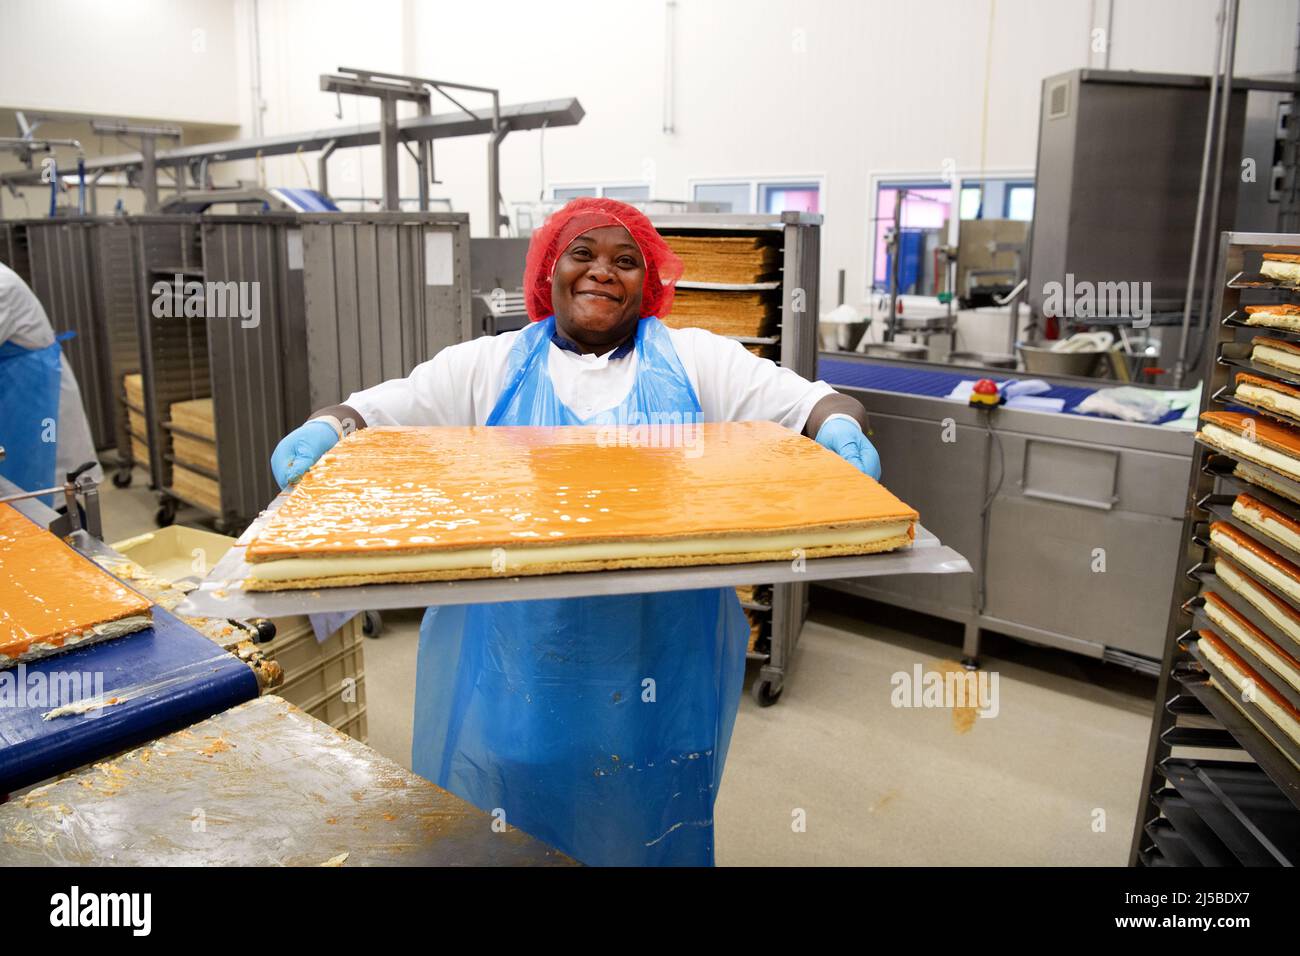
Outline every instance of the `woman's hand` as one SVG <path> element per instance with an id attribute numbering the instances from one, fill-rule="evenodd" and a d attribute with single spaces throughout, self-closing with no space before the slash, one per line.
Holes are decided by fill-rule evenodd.
<path id="1" fill-rule="evenodd" d="M 857 422 L 846 415 L 837 414 L 822 423 L 815 438 L 818 443 L 839 455 L 864 473 L 877 480 L 881 478 L 881 463 L 878 453 Z"/>
<path id="2" fill-rule="evenodd" d="M 282 438 L 271 456 L 271 466 L 273 474 L 281 489 L 299 480 L 316 461 L 338 442 L 339 438 L 335 428 L 323 421 L 309 421 Z"/>

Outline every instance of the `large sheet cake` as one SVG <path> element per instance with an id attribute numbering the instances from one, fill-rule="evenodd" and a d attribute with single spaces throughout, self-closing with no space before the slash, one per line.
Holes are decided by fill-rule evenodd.
<path id="1" fill-rule="evenodd" d="M 0 504 L 0 669 L 139 630 L 151 624 L 150 602 L 78 553 L 53 534 L 35 525 L 8 505 Z"/>
<path id="2" fill-rule="evenodd" d="M 245 555 L 253 570 L 242 586 L 251 591 L 613 569 L 784 560 L 887 551 L 907 545 L 915 533 L 916 512 L 834 453 L 772 422 L 741 422 L 618 429 L 597 426 L 563 427 L 367 428 L 351 434 L 317 462 L 249 543 Z"/>

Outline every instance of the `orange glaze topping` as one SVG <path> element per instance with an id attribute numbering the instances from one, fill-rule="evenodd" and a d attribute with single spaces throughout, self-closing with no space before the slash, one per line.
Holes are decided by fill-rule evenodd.
<path id="1" fill-rule="evenodd" d="M 1233 561 L 1221 555 L 1215 555 L 1215 563 L 1222 563 L 1246 580 L 1253 586 L 1260 595 L 1279 611 L 1300 624 L 1300 613 L 1259 582 L 1248 572 L 1243 569 Z M 1230 587 L 1227 581 L 1220 576 L 1221 581 L 1225 587 Z"/>
<path id="2" fill-rule="evenodd" d="M 1286 454 L 1300 457 L 1300 433 L 1293 429 L 1256 416 L 1224 411 L 1203 412 L 1201 418 L 1202 422 L 1224 428 L 1235 433 L 1240 434 L 1253 427 L 1256 440 L 1265 445 L 1270 446 Z"/>
<path id="3" fill-rule="evenodd" d="M 61 647 L 68 637 L 100 624 L 133 615 L 148 614 L 150 602 L 83 557 L 56 536 L 39 527 L 8 505 L 0 505 L 0 661 L 26 653 L 35 642 Z"/>
<path id="4" fill-rule="evenodd" d="M 1291 397 L 1300 397 L 1300 389 L 1260 376 L 1243 372 L 1236 375 L 1235 382 L 1237 387 L 1246 384 L 1275 391 Z"/>
<path id="5" fill-rule="evenodd" d="M 1217 521 L 1210 525 L 1211 536 L 1221 534 L 1228 537 L 1235 543 L 1296 581 L 1300 583 L 1300 567 L 1282 558 L 1267 548 L 1259 544 L 1252 538 L 1225 522 Z"/>
<path id="6" fill-rule="evenodd" d="M 1277 705 L 1284 709 L 1293 719 L 1300 720 L 1300 711 L 1266 681 L 1213 631 L 1201 628 L 1197 633 L 1201 639 L 1213 646 L 1221 655 L 1225 657 Z"/>
<path id="7" fill-rule="evenodd" d="M 884 521 L 916 521 L 917 513 L 838 455 L 773 422 L 737 422 L 621 429 L 601 426 L 524 427 L 371 427 L 352 433 L 314 465 L 249 546 L 246 554 L 251 561 L 306 555 L 364 554 L 665 539 L 867 525 Z"/>
<path id="8" fill-rule="evenodd" d="M 1242 493 L 1235 498 L 1236 504 L 1249 511 L 1254 512 L 1254 517 L 1260 521 L 1267 519 L 1280 524 L 1294 533 L 1300 535 L 1300 523 L 1252 496 L 1248 494 Z"/>
<path id="9" fill-rule="evenodd" d="M 1234 624 L 1249 633 L 1251 637 L 1268 646 L 1275 652 L 1282 657 L 1293 667 L 1300 668 L 1300 662 L 1290 653 L 1233 608 L 1214 592 L 1206 592 L 1205 597 L 1206 601 L 1215 605 L 1216 609 L 1232 620 Z"/>

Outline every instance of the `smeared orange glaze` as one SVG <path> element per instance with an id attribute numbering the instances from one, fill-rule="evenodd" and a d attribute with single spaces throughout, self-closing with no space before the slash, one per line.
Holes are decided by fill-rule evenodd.
<path id="1" fill-rule="evenodd" d="M 1290 653 L 1233 608 L 1214 592 L 1206 592 L 1205 598 L 1208 603 L 1213 603 L 1217 609 L 1231 619 L 1233 623 L 1251 635 L 1251 637 L 1266 645 L 1285 660 L 1293 667 L 1300 668 L 1300 662 Z"/>
<path id="2" fill-rule="evenodd" d="M 1209 643 L 1227 659 L 1277 705 L 1284 709 L 1293 719 L 1300 720 L 1300 711 L 1266 681 L 1213 631 L 1201 628 L 1197 633 L 1201 639 Z"/>
<path id="3" fill-rule="evenodd" d="M 1225 522 L 1217 521 L 1210 524 L 1210 531 L 1212 536 L 1217 533 L 1227 536 L 1237 544 L 1296 581 L 1300 583 L 1300 567 L 1282 558 L 1269 549 L 1261 545 L 1252 538 Z"/>
<path id="4" fill-rule="evenodd" d="M 1249 581 L 1268 602 L 1278 610 L 1300 625 L 1300 614 L 1290 605 L 1275 595 L 1265 586 L 1258 581 L 1248 572 L 1242 568 L 1235 562 L 1221 555 L 1215 555 L 1215 561 L 1223 563 L 1239 575 Z M 1225 587 L 1229 586 L 1227 581 L 1221 579 Z"/>
<path id="5" fill-rule="evenodd" d="M 1256 513 L 1261 522 L 1266 518 L 1282 525 L 1300 536 L 1300 523 L 1252 496 L 1248 494 L 1242 493 L 1237 496 L 1235 501 L 1244 508 Z"/>
<path id="6" fill-rule="evenodd" d="M 1201 420 L 1206 423 L 1213 424 L 1239 434 L 1253 426 L 1256 440 L 1262 444 L 1289 455 L 1300 456 L 1300 432 L 1263 418 L 1234 412 L 1214 411 L 1202 413 Z"/>
<path id="7" fill-rule="evenodd" d="M 1300 397 L 1300 389 L 1285 384 L 1277 381 L 1249 373 L 1242 372 L 1236 374 L 1235 383 L 1237 387 L 1246 384 L 1278 392 L 1291 397 Z"/>
<path id="8" fill-rule="evenodd" d="M 661 447 L 628 447 L 617 430 L 593 426 L 537 427 L 369 428 L 352 433 L 315 464 L 247 549 L 252 561 L 303 555 L 364 554 L 665 539 L 866 525 L 882 521 L 916 521 L 917 513 L 833 452 L 772 422 L 711 423 L 640 433 Z M 676 434 L 676 447 L 665 445 Z"/>
<path id="9" fill-rule="evenodd" d="M 150 602 L 109 575 L 51 533 L 39 527 L 8 505 L 0 505 L 0 663 L 27 652 L 35 642 L 60 647 L 69 637 L 96 625 L 129 616 L 149 613 Z"/>

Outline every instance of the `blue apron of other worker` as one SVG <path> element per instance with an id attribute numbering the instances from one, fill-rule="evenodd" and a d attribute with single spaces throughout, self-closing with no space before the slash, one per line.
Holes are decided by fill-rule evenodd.
<path id="1" fill-rule="evenodd" d="M 5 450 L 5 457 L 0 462 L 0 475 L 27 491 L 50 487 L 56 484 L 57 436 L 61 375 L 61 349 L 57 341 L 44 348 L 26 349 L 11 342 L 0 343 L 0 444 Z"/>
<path id="2" fill-rule="evenodd" d="M 512 825 L 590 865 L 713 865 L 713 810 L 741 693 L 749 627 L 732 588 L 678 592 L 428 608 L 421 626 L 412 760 L 416 772 Z M 680 413 L 686 421 L 699 421 L 700 404 L 663 325 L 654 317 L 641 319 L 635 335 L 637 379 L 622 405 L 585 420 L 574 415 L 556 396 L 547 369 L 548 350 L 556 327 L 554 316 L 523 329 L 512 348 L 504 387 L 487 425 L 617 425 L 665 413 Z"/>

